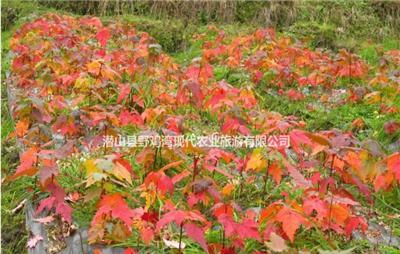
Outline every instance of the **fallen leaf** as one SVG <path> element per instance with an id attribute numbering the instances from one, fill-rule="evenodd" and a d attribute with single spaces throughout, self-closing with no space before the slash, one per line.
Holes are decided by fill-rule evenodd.
<path id="1" fill-rule="evenodd" d="M 179 242 L 177 241 L 172 240 L 168 240 L 163 238 L 163 241 L 166 246 L 170 248 L 179 249 Z M 186 246 L 186 244 L 182 242 L 181 243 L 181 249 L 184 249 Z"/>
<path id="2" fill-rule="evenodd" d="M 265 242 L 265 245 L 270 249 L 275 252 L 282 252 L 287 250 L 288 248 L 288 246 L 286 244 L 284 239 L 278 235 L 273 232 L 270 235 L 270 240 L 269 242 Z"/>
<path id="3" fill-rule="evenodd" d="M 35 248 L 35 246 L 36 246 L 38 242 L 43 240 L 43 237 L 39 235 L 35 235 L 29 239 L 27 243 L 27 246 L 30 248 Z"/>

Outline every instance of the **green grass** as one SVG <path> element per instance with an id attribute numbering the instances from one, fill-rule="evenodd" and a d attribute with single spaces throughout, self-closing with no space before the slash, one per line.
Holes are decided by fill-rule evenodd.
<path id="1" fill-rule="evenodd" d="M 32 185 L 32 179 L 25 178 L 21 178 L 11 182 L 5 182 L 1 184 L 1 211 L 2 249 L 2 253 L 8 254 L 19 253 L 25 253 L 26 251 L 27 234 L 25 228 L 25 217 L 24 208 L 15 213 L 11 211 L 18 206 L 24 199 L 30 197 L 32 194 L 26 191 L 28 186 Z M 9 40 L 12 35 L 12 30 L 2 32 L 2 49 L 2 69 L 1 73 L 3 81 L 1 85 L 2 92 L 1 111 L 1 128 L 2 150 L 1 170 L 2 178 L 13 173 L 17 165 L 18 153 L 15 142 L 7 140 L 7 138 L 14 129 L 14 124 L 8 112 L 8 102 L 4 82 L 6 75 L 6 71 L 9 71 L 10 62 L 7 56 L 9 49 Z"/>

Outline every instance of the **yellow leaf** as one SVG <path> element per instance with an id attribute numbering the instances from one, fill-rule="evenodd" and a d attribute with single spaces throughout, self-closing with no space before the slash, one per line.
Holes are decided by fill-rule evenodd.
<path id="1" fill-rule="evenodd" d="M 75 88 L 82 91 L 89 91 L 90 85 L 89 79 L 85 77 L 80 77 L 76 79 L 74 87 Z"/>
<path id="2" fill-rule="evenodd" d="M 233 191 L 235 186 L 231 183 L 230 183 L 226 185 L 225 185 L 222 190 L 222 194 L 225 196 L 229 196 L 232 192 Z"/>
<path id="3" fill-rule="evenodd" d="M 132 184 L 132 180 L 130 172 L 118 162 L 116 162 L 114 169 L 112 173 L 116 178 L 120 180 L 124 180 L 128 182 L 130 184 Z"/>
<path id="4" fill-rule="evenodd" d="M 254 169 L 252 170 L 259 171 L 266 167 L 266 163 L 267 163 L 265 159 L 263 159 L 262 153 L 261 149 L 255 149 L 252 154 L 249 161 L 247 162 L 245 170 Z"/>
<path id="5" fill-rule="evenodd" d="M 85 161 L 84 166 L 85 167 L 87 176 L 91 176 L 94 173 L 99 172 L 101 171 L 97 168 L 95 163 L 94 160 L 90 159 L 90 160 Z"/>
<path id="6" fill-rule="evenodd" d="M 87 66 L 88 72 L 94 75 L 99 75 L 100 73 L 100 71 L 102 63 L 101 64 L 100 60 L 97 60 L 93 61 L 87 64 Z"/>
<path id="7" fill-rule="evenodd" d="M 381 93 L 378 91 L 373 92 L 369 93 L 364 96 L 364 101 L 365 99 L 366 103 L 371 104 L 379 103 L 381 100 Z"/>

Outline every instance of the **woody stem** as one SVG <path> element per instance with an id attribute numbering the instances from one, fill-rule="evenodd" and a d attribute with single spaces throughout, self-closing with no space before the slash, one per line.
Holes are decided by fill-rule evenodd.
<path id="1" fill-rule="evenodd" d="M 179 253 L 182 253 L 181 248 L 182 239 L 183 229 L 183 221 L 180 225 L 180 229 L 179 242 Z"/>

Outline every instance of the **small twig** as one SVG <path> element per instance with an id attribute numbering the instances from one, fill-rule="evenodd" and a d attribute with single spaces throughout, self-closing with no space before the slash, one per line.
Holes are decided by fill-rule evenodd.
<path id="1" fill-rule="evenodd" d="M 27 201 L 27 199 L 22 200 L 20 203 L 19 203 L 17 207 L 16 207 L 10 212 L 13 214 L 15 214 L 22 209 L 25 205 Z"/>
<path id="2" fill-rule="evenodd" d="M 182 253 L 181 248 L 182 239 L 183 231 L 183 221 L 180 225 L 180 229 L 179 242 L 179 253 Z"/>

